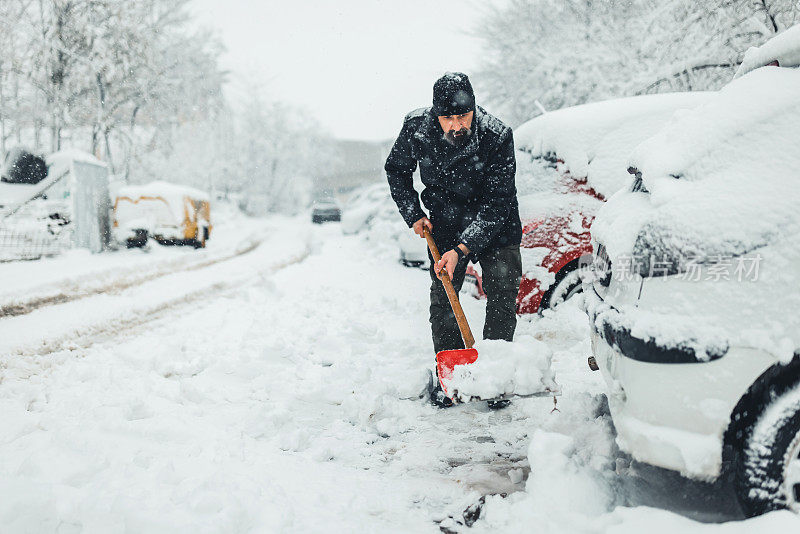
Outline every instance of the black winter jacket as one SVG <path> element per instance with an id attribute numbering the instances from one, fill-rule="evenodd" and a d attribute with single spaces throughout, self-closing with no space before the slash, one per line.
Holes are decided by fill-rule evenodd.
<path id="1" fill-rule="evenodd" d="M 427 107 L 413 111 L 406 116 L 402 129 L 385 163 L 385 168 L 392 196 L 408 227 L 425 215 L 420 206 L 420 198 L 413 186 L 413 173 L 419 163 L 421 179 L 425 187 L 421 194 L 422 202 L 429 212 L 434 229 L 433 235 L 442 253 L 463 241 L 477 260 L 483 254 L 502 247 L 521 244 L 521 227 L 515 183 L 516 165 L 512 130 L 480 107 L 476 107 L 471 136 L 465 147 L 457 148 L 447 143 L 437 119 Z"/>

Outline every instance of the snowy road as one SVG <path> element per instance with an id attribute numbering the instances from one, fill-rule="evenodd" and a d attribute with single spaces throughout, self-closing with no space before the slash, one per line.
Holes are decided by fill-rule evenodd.
<path id="1" fill-rule="evenodd" d="M 478 404 L 440 411 L 414 398 L 422 388 L 433 357 L 427 320 L 427 272 L 400 267 L 391 248 L 372 247 L 358 236 L 342 236 L 337 225 L 315 226 L 278 218 L 267 225 L 260 246 L 225 260 L 148 279 L 110 292 L 100 292 L 0 320 L 0 408 L 3 414 L 0 450 L 0 522 L 8 532 L 439 532 L 441 527 L 464 531 L 462 512 L 485 495 L 511 494 L 508 498 L 490 497 L 472 531 L 635 532 L 655 516 L 672 530 L 706 527 L 671 513 L 623 504 L 680 508 L 708 489 L 642 468 L 629 468 L 614 448 L 610 421 L 602 411 L 600 375 L 587 371 L 588 325 L 577 305 L 566 305 L 557 315 L 522 319 L 518 331 L 545 341 L 554 351 L 554 370 L 564 392 L 553 414 L 551 398 L 527 399 L 495 413 Z M 796 518 L 779 512 L 757 520 L 720 526 L 723 532 L 795 525 Z M 466 312 L 475 326 L 482 324 L 483 302 L 464 298 Z M 685 498 L 669 498 L 677 484 Z"/>

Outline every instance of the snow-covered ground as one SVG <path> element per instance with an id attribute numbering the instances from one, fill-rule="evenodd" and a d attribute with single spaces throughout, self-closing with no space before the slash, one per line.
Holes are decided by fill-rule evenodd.
<path id="1" fill-rule="evenodd" d="M 434 360 L 427 313 L 428 273 L 399 265 L 394 247 L 380 247 L 358 235 L 343 235 L 338 224 L 313 226 L 304 219 L 237 220 L 237 227 L 221 225 L 205 251 L 153 248 L 88 257 L 76 253 L 39 263 L 0 265 L 5 283 L 0 303 L 7 312 L 0 320 L 0 524 L 3 532 L 484 532 L 742 532 L 755 530 L 792 531 L 800 527 L 800 518 L 786 512 L 720 525 L 697 523 L 739 519 L 731 498 L 713 485 L 690 482 L 674 474 L 630 463 L 615 447 L 612 426 L 604 408 L 601 377 L 587 369 L 588 323 L 577 302 L 570 301 L 554 314 L 521 318 L 517 335 L 537 338 L 552 350 L 553 371 L 563 392 L 553 413 L 553 398 L 525 398 L 498 412 L 476 403 L 441 411 L 418 399 Z M 484 302 L 465 297 L 462 302 L 476 332 L 481 330 Z M 26 295 L 50 296 L 65 295 L 25 307 Z"/>

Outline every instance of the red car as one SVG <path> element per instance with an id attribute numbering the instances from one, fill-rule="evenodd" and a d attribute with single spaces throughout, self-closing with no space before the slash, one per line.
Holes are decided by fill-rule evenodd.
<path id="1" fill-rule="evenodd" d="M 653 135 L 680 109 L 691 109 L 706 101 L 712 94 L 702 92 L 647 95 L 606 101 L 567 108 L 544 114 L 522 125 L 515 132 L 517 147 L 517 185 L 523 228 L 522 249 L 523 275 L 517 300 L 517 313 L 535 313 L 558 305 L 582 289 L 581 270 L 591 264 L 590 228 L 597 210 L 605 199 L 630 183 L 631 178 L 626 171 L 628 154 L 642 141 Z M 484 297 L 479 265 L 469 266 L 466 279 L 474 284 L 476 297 Z"/>

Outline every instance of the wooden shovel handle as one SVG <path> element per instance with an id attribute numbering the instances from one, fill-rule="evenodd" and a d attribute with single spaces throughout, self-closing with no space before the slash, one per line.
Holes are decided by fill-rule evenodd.
<path id="1" fill-rule="evenodd" d="M 472 348 L 475 342 L 474 338 L 463 310 L 450 278 L 445 269 L 441 276 L 441 280 L 447 295 L 456 319 L 465 347 L 466 348 Z M 423 226 L 423 233 L 427 241 L 428 246 L 435 262 L 439 261 L 441 256 L 431 234 L 425 226 Z"/>

